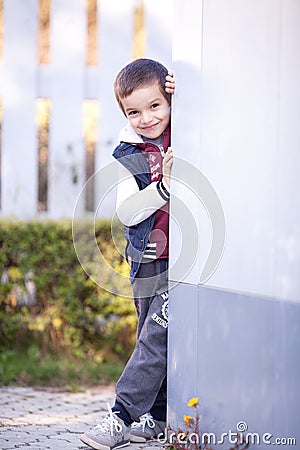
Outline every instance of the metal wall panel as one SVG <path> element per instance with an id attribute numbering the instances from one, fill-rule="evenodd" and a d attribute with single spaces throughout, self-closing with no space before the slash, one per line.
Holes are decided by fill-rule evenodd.
<path id="1" fill-rule="evenodd" d="M 212 0 L 208 2 L 193 0 L 187 5 L 175 0 L 173 62 L 176 80 L 176 91 L 173 104 L 173 145 L 175 157 L 172 185 L 171 224 L 169 366 L 169 419 L 172 424 L 182 424 L 182 415 L 190 413 L 186 405 L 190 397 L 199 396 L 205 431 L 220 433 L 234 430 L 238 421 L 245 420 L 251 432 L 272 433 L 274 437 L 299 437 L 297 414 L 300 404 L 297 382 L 300 378 L 299 358 L 300 350 L 299 327 L 300 305 L 300 219 L 299 196 L 300 180 L 298 175 L 300 131 L 297 123 L 300 113 L 300 64 L 297 56 L 300 33 L 300 3 L 292 1 L 283 2 L 270 0 L 246 2 Z M 209 203 L 211 197 L 195 193 L 182 160 L 198 171 L 199 185 L 203 176 L 207 179 L 219 200 L 225 219 L 226 242 L 223 253 L 219 244 L 214 270 L 203 285 L 201 278 L 210 250 L 223 228 L 222 215 L 210 214 Z M 181 221 L 181 215 L 190 219 Z"/>
<path id="2" fill-rule="evenodd" d="M 187 407 L 187 402 L 190 398 L 199 396 L 201 420 L 200 431 L 216 433 L 216 440 L 220 439 L 222 433 L 236 430 L 236 424 L 241 421 L 246 421 L 248 428 L 247 433 L 259 433 L 261 441 L 259 446 L 250 448 L 268 448 L 268 444 L 262 442 L 264 433 L 272 433 L 271 444 L 278 438 L 294 438 L 300 443 L 299 415 L 300 395 L 299 385 L 300 373 L 300 309 L 297 304 L 260 297 L 181 283 L 171 290 L 169 311 L 170 321 L 169 339 L 170 343 L 169 360 L 169 421 L 175 426 L 182 425 L 183 414 L 191 414 L 191 409 Z M 219 443 L 217 448 L 230 448 L 227 437 L 223 447 Z"/>

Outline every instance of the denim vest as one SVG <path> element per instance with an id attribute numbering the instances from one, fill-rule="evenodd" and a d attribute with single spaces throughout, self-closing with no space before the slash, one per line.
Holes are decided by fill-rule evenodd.
<path id="1" fill-rule="evenodd" d="M 127 243 L 125 251 L 126 259 L 130 261 L 131 266 L 130 275 L 130 281 L 132 283 L 137 273 L 141 263 L 142 258 L 149 240 L 151 232 L 153 228 L 155 217 L 155 212 L 152 215 L 143 221 L 133 226 L 124 226 L 125 236 Z M 123 166 L 129 170 L 134 177 L 140 190 L 143 189 L 151 183 L 150 170 L 147 159 L 136 145 L 126 143 L 122 143 L 114 150 L 113 155 Z"/>

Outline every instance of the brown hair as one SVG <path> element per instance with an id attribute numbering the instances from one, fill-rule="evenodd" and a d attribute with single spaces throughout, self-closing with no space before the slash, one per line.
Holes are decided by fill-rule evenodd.
<path id="1" fill-rule="evenodd" d="M 135 89 L 151 85 L 157 81 L 161 92 L 170 105 L 172 96 L 165 91 L 165 84 L 168 71 L 161 63 L 147 58 L 139 58 L 126 65 L 118 74 L 114 83 L 114 90 L 115 96 L 120 107 L 124 114 L 126 115 L 123 107 L 122 100 L 131 94 Z"/>

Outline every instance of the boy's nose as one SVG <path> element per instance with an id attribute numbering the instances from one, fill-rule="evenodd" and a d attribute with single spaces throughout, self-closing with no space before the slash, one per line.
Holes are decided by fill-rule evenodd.
<path id="1" fill-rule="evenodd" d="M 143 112 L 141 116 L 141 119 L 142 123 L 146 124 L 151 122 L 152 118 L 152 115 L 147 111 L 148 112 Z"/>

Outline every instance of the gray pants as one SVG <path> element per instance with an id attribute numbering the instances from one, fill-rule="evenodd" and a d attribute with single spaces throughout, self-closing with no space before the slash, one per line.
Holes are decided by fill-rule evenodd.
<path id="1" fill-rule="evenodd" d="M 137 421 L 140 416 L 150 411 L 156 420 L 165 420 L 167 392 L 166 378 L 167 370 L 167 338 L 168 316 L 168 300 L 167 259 L 158 259 L 141 265 L 136 278 L 133 283 L 133 295 L 138 316 L 137 337 L 135 348 L 116 386 L 116 403 L 120 404 L 126 409 L 132 420 Z"/>

